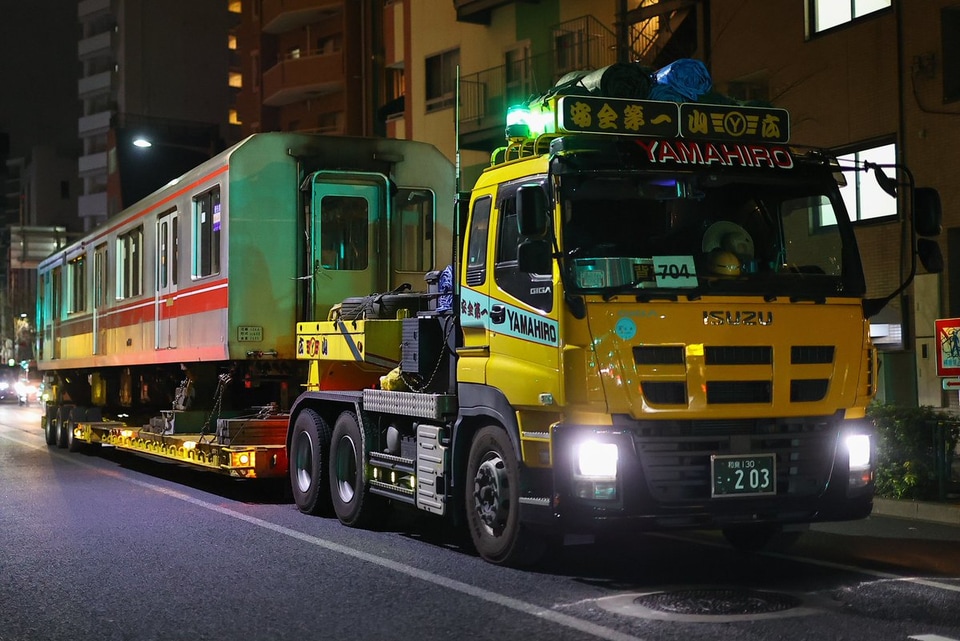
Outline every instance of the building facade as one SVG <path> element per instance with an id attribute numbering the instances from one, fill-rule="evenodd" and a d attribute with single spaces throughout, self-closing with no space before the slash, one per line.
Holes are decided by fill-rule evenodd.
<path id="1" fill-rule="evenodd" d="M 145 127 L 157 140 L 155 153 L 176 145 L 184 145 L 179 133 L 185 129 L 214 127 L 219 140 L 196 146 L 192 132 L 185 145 L 197 147 L 199 156 L 230 141 L 236 134 L 229 123 L 237 121 L 234 104 L 240 81 L 236 46 L 240 9 L 240 0 L 217 0 L 206 2 L 175 0 L 159 3 L 145 0 L 82 0 L 78 3 L 80 75 L 77 90 L 82 109 L 77 128 L 82 148 L 77 167 L 82 186 L 77 211 L 83 231 L 92 229 L 125 206 L 116 173 L 138 173 L 135 156 L 126 156 L 127 164 L 118 161 L 116 149 L 132 132 L 118 134 L 116 128 Z"/>

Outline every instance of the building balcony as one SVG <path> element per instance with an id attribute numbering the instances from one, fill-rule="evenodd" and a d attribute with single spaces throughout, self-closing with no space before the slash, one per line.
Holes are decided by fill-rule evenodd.
<path id="1" fill-rule="evenodd" d="M 80 137 L 86 137 L 106 133 L 110 126 L 112 112 L 108 111 L 104 111 L 79 118 L 78 125 L 78 132 Z"/>
<path id="2" fill-rule="evenodd" d="M 105 191 L 91 194 L 82 195 L 78 197 L 78 215 L 80 218 L 101 217 L 106 217 L 107 213 L 107 194 Z"/>
<path id="3" fill-rule="evenodd" d="M 107 152 L 97 152 L 81 156 L 78 160 L 78 172 L 81 177 L 99 173 L 106 173 L 107 167 Z"/>
<path id="4" fill-rule="evenodd" d="M 80 60 L 84 60 L 108 54 L 112 55 L 113 47 L 113 39 L 116 32 L 110 31 L 106 31 L 93 36 L 80 40 L 78 44 L 78 56 Z"/>
<path id="5" fill-rule="evenodd" d="M 83 21 L 111 11 L 111 0 L 82 0 L 78 5 L 78 18 Z"/>
<path id="6" fill-rule="evenodd" d="M 265 72 L 262 79 L 263 105 L 277 107 L 309 99 L 321 95 L 342 91 L 345 79 L 342 51 L 328 54 L 311 55 L 287 58 Z"/>
<path id="7" fill-rule="evenodd" d="M 489 24 L 492 10 L 504 6 L 523 2 L 526 3 L 535 3 L 540 0 L 454 0 L 454 5 L 458 21 L 482 24 Z"/>
<path id="8" fill-rule="evenodd" d="M 82 78 L 78 82 L 78 97 L 82 99 L 98 94 L 110 92 L 114 86 L 114 73 L 111 71 L 106 71 Z"/>
<path id="9" fill-rule="evenodd" d="M 335 16 L 341 12 L 346 0 L 263 0 L 261 11 L 262 32 L 275 35 L 289 32 L 304 26 L 317 23 Z"/>

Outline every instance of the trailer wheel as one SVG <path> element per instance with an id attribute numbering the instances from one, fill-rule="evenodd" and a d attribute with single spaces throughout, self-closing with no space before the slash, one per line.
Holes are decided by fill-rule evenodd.
<path id="1" fill-rule="evenodd" d="M 69 416 L 74 406 L 58 406 L 56 416 L 57 446 L 64 449 L 68 447 L 72 438 L 72 428 L 70 425 Z"/>
<path id="2" fill-rule="evenodd" d="M 327 481 L 328 473 L 327 462 L 331 431 L 324 419 L 316 411 L 306 409 L 298 415 L 294 425 L 290 445 L 290 460 L 289 465 L 290 483 L 294 501 L 301 512 L 314 515 L 329 514 L 330 500 Z"/>
<path id="3" fill-rule="evenodd" d="M 465 489 L 466 520 L 473 544 L 481 557 L 491 563 L 518 567 L 532 565 L 540 559 L 546 550 L 546 539 L 521 523 L 519 505 L 519 467 L 508 436 L 502 428 L 488 425 L 478 431 L 472 442 L 467 462 Z"/>
<path id="4" fill-rule="evenodd" d="M 362 433 L 356 413 L 344 411 L 338 418 L 334 428 L 331 448 L 330 479 L 330 486 L 333 508 L 339 520 L 347 526 L 361 528 L 373 528 L 381 525 L 386 516 L 387 502 L 383 497 L 372 494 L 367 483 L 364 445 L 367 440 L 373 437 L 373 428 L 365 421 Z"/>
<path id="5" fill-rule="evenodd" d="M 57 425 L 55 419 L 55 414 L 56 410 L 54 406 L 48 405 L 45 412 L 43 419 L 44 434 L 47 445 L 52 446 L 57 445 Z"/>

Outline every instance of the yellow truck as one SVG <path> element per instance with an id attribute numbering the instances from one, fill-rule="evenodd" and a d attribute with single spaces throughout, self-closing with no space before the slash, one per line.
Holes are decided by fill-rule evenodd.
<path id="1" fill-rule="evenodd" d="M 298 357 L 309 361 L 309 386 L 292 407 L 287 445 L 293 496 L 303 513 L 333 511 L 344 524 L 363 527 L 379 520 L 389 502 L 407 503 L 428 512 L 462 518 L 481 557 L 492 563 L 523 565 L 537 559 L 548 541 L 567 534 L 689 528 L 719 528 L 732 545 L 748 550 L 789 538 L 812 522 L 864 518 L 872 509 L 875 442 L 865 411 L 876 391 L 877 361 L 867 318 L 890 299 L 865 299 L 866 288 L 855 236 L 838 188 L 842 168 L 825 153 L 789 146 L 789 114 L 782 109 L 555 94 L 545 96 L 509 114 L 507 140 L 460 206 L 462 237 L 447 287 L 429 287 L 423 305 L 389 317 L 355 312 L 298 324 Z M 925 233 L 938 233 L 938 196 L 910 186 Z M 326 388 L 351 366 L 360 386 Z M 936 254 L 935 242 L 919 244 Z"/>

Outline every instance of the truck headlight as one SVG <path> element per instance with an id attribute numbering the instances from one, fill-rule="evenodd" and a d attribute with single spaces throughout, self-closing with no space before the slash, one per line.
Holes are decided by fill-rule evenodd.
<path id="1" fill-rule="evenodd" d="M 846 437 L 845 442 L 849 459 L 849 467 L 851 471 L 863 470 L 869 468 L 871 464 L 871 444 L 869 435 L 863 434 L 853 434 Z"/>
<path id="2" fill-rule="evenodd" d="M 576 459 L 577 463 L 574 478 L 574 494 L 581 499 L 610 501 L 617 499 L 617 478 L 619 454 L 618 445 L 611 443 L 602 443 L 594 441 L 585 441 L 578 446 Z"/>

